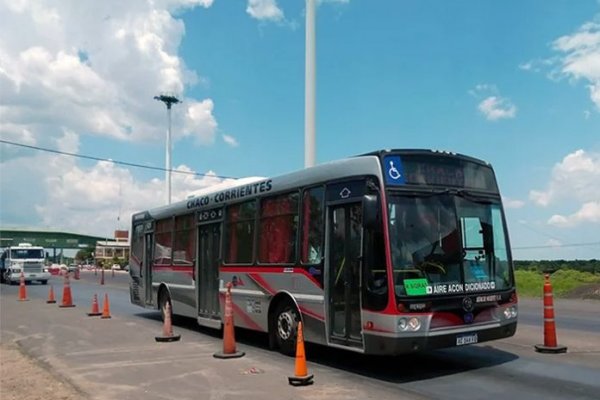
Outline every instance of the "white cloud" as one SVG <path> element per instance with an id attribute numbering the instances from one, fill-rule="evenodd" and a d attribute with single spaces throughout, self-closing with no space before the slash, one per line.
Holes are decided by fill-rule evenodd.
<path id="1" fill-rule="evenodd" d="M 248 4 L 246 10 L 247 13 L 254 18 L 259 20 L 280 21 L 284 20 L 284 15 L 282 10 L 278 6 L 276 0 L 248 0 Z"/>
<path id="2" fill-rule="evenodd" d="M 555 165 L 552 171 L 551 179 L 546 190 L 542 191 L 534 190 L 530 191 L 530 199 L 540 206 L 547 206 L 558 200 L 565 199 L 574 199 L 582 202 L 600 200 L 600 154 L 588 153 L 581 149 L 567 155 L 560 163 Z"/>
<path id="3" fill-rule="evenodd" d="M 559 163 L 554 166 L 550 180 L 546 190 L 542 191 L 534 190 L 530 191 L 529 197 L 535 204 L 546 207 L 563 202 L 568 202 L 568 206 L 572 208 L 579 207 L 578 211 L 570 215 L 555 214 L 548 220 L 548 224 L 560 227 L 572 227 L 584 223 L 600 223 L 600 154 L 586 152 L 580 149 L 568 155 Z"/>
<path id="4" fill-rule="evenodd" d="M 214 107 L 212 100 L 207 99 L 200 102 L 192 101 L 187 105 L 183 135 L 196 137 L 197 140 L 201 143 L 213 143 L 217 124 L 212 112 Z"/>
<path id="5" fill-rule="evenodd" d="M 490 96 L 482 101 L 478 106 L 479 111 L 490 121 L 495 121 L 501 119 L 507 119 L 514 118 L 516 114 L 517 108 L 508 100 L 504 98 L 495 96 Z"/>
<path id="6" fill-rule="evenodd" d="M 38 152 L 34 156 L 17 158 L 3 162 L 0 180 L 3 188 L 9 188 L 0 194 L 3 206 L 0 212 L 4 225 L 22 225 L 53 228 L 95 235 L 111 235 L 113 230 L 118 227 L 117 217 L 120 219 L 120 228 L 128 229 L 131 214 L 138 211 L 163 205 L 165 200 L 165 183 L 163 179 L 152 179 L 145 181 L 136 180 L 130 170 L 107 161 L 100 161 L 89 167 L 78 166 L 74 157 Z M 223 180 L 215 176 L 214 172 L 209 171 L 206 176 L 176 173 L 172 173 L 172 201 L 184 200 L 190 192 L 218 183 Z M 55 143 L 62 151 L 77 152 L 79 148 L 79 137 L 72 132 L 65 132 Z M 174 170 L 192 172 L 190 168 L 181 164 Z M 8 196 L 18 198 L 19 202 L 7 201 Z M 27 184 L 23 184 L 22 176 L 27 176 Z"/>
<path id="7" fill-rule="evenodd" d="M 79 153 L 81 135 L 96 135 L 121 141 L 157 142 L 162 149 L 167 118 L 165 106 L 154 100 L 154 96 L 162 92 L 179 93 L 183 102 L 173 107 L 173 138 L 191 137 L 201 144 L 213 143 L 218 125 L 213 113 L 215 105 L 211 99 L 195 99 L 182 96 L 184 89 L 204 79 L 187 67 L 178 54 L 185 29 L 183 22 L 171 13 L 194 7 L 210 7 L 214 0 L 97 1 L 81 6 L 78 0 L 53 1 L 49 0 L 0 2 L 0 37 L 11 40 L 0 40 L 0 137 L 5 140 L 73 153 Z M 109 162 L 81 165 L 76 158 L 0 144 L 0 221 L 3 226 L 47 227 L 97 235 L 113 233 L 119 216 L 123 228 L 128 229 L 130 213 L 163 204 L 165 197 L 164 179 L 138 180 L 129 170 Z M 222 181 L 212 172 L 206 177 L 176 173 L 172 173 L 172 196 L 174 200 L 184 199 L 189 192 Z M 189 167 L 180 164 L 176 170 L 189 171 Z"/>
<path id="8" fill-rule="evenodd" d="M 478 110 L 485 116 L 487 120 L 494 121 L 501 119 L 507 119 L 516 117 L 517 108 L 507 99 L 500 96 L 500 93 L 496 85 L 487 83 L 483 83 L 481 84 L 477 84 L 474 89 L 469 90 L 469 94 L 478 99 L 483 99 L 478 106 Z"/>
<path id="9" fill-rule="evenodd" d="M 555 214 L 548 220 L 548 224 L 560 227 L 573 227 L 583 223 L 600 223 L 600 201 L 596 202 L 590 202 L 583 204 L 581 208 L 576 213 L 566 216 Z"/>
<path id="10" fill-rule="evenodd" d="M 238 147 L 239 145 L 238 141 L 233 137 L 229 135 L 223 134 L 222 136 L 224 141 L 229 145 L 233 147 Z"/>
<path id="11" fill-rule="evenodd" d="M 41 145 L 62 134 L 63 129 L 132 141 L 145 141 L 163 137 L 165 117 L 159 105 L 152 100 L 154 95 L 165 91 L 183 94 L 184 88 L 201 80 L 178 56 L 178 49 L 185 31 L 182 20 L 173 17 L 171 11 L 199 6 L 209 7 L 213 0 L 186 0 L 124 1 L 112 0 L 86 3 L 85 7 L 80 7 L 77 1 L 47 1 L 3 2 L 0 6 L 0 37 L 11 38 L 0 42 L 0 130 L 3 137 L 25 131 Z M 212 100 L 181 99 L 190 105 L 186 112 L 173 112 L 173 132 L 186 128 L 186 132 L 174 137 L 195 136 L 200 143 L 212 143 L 210 137 L 216 128 L 215 116 L 194 118 L 193 109 L 199 103 L 212 112 Z"/>
<path id="12" fill-rule="evenodd" d="M 575 32 L 569 35 L 562 36 L 554 41 L 552 45 L 553 49 L 561 54 L 557 61 L 559 65 L 558 75 L 577 81 L 582 80 L 586 82 L 590 94 L 590 98 L 598 110 L 600 110 L 600 23 L 592 22 L 588 22 L 583 25 Z"/>
<path id="13" fill-rule="evenodd" d="M 513 199 L 506 197 L 503 196 L 503 204 L 505 208 L 509 208 L 514 209 L 522 208 L 525 204 L 525 201 Z"/>

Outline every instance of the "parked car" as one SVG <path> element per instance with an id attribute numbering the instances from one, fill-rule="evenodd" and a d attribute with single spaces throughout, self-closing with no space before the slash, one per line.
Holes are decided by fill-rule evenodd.
<path id="1" fill-rule="evenodd" d="M 74 272 L 79 269 L 79 266 L 75 264 L 70 264 L 68 267 L 68 272 Z"/>

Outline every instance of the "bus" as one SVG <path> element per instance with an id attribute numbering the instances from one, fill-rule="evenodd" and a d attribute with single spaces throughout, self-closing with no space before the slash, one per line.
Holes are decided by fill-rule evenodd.
<path id="1" fill-rule="evenodd" d="M 33 246 L 29 243 L 20 243 L 16 246 L 11 246 L 5 249 L 0 256 L 0 276 L 5 283 L 12 284 L 20 282 L 21 271 L 22 271 L 26 282 L 39 281 L 43 284 L 47 284 L 50 274 L 45 267 L 45 256 L 43 247 Z"/>
<path id="2" fill-rule="evenodd" d="M 510 245 L 501 198 L 492 166 L 482 160 L 454 153 L 430 150 L 383 150 L 326 163 L 278 177 L 252 180 L 206 191 L 186 200 L 132 215 L 132 235 L 130 257 L 130 302 L 165 313 L 168 303 L 172 313 L 195 318 L 200 325 L 218 328 L 223 324 L 225 288 L 230 285 L 235 326 L 267 333 L 270 346 L 286 354 L 294 354 L 297 323 L 302 320 L 305 341 L 368 354 L 392 355 L 479 343 L 509 337 L 516 332 L 518 307 Z"/>

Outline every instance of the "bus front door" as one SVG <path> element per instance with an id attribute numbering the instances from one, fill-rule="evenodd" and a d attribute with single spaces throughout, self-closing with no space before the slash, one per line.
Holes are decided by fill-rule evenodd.
<path id="1" fill-rule="evenodd" d="M 353 202 L 330 206 L 328 216 L 328 245 L 329 251 L 328 260 L 329 268 L 328 288 L 329 326 L 329 339 L 331 343 L 362 348 L 360 293 L 360 273 L 362 234 L 362 224 L 361 203 Z"/>
<path id="2" fill-rule="evenodd" d="M 219 292 L 219 263 L 220 259 L 219 252 L 221 233 L 221 223 L 212 223 L 199 226 L 198 271 L 197 277 L 198 281 L 198 322 L 204 325 L 212 326 L 218 321 L 220 327 Z"/>
<path id="3" fill-rule="evenodd" d="M 154 242 L 153 233 L 145 233 L 144 238 L 144 256 L 142 266 L 143 282 L 145 290 L 145 305 L 153 305 L 152 268 L 153 270 L 153 254 Z"/>

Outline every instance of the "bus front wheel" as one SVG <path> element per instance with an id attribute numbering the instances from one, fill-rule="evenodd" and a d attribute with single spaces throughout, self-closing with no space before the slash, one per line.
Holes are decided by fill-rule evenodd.
<path id="1" fill-rule="evenodd" d="M 273 326 L 277 346 L 282 354 L 293 356 L 295 352 L 298 322 L 300 319 L 298 311 L 294 304 L 291 301 L 287 300 L 280 303 L 275 314 L 275 318 Z"/>

